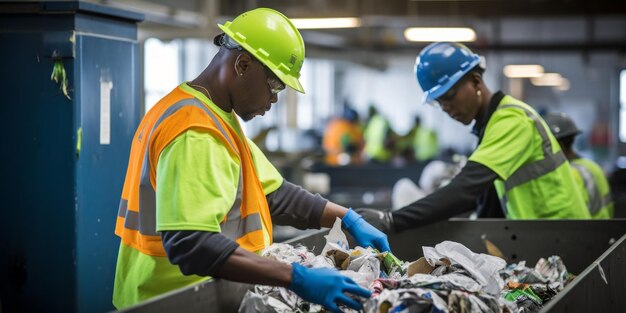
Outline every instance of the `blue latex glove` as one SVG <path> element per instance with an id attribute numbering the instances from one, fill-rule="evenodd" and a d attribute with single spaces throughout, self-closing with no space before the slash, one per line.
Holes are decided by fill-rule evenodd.
<path id="1" fill-rule="evenodd" d="M 354 238 L 360 246 L 365 247 L 372 246 L 382 252 L 390 251 L 387 235 L 377 229 L 363 219 L 362 216 L 350 209 L 342 219 L 342 225 Z"/>
<path id="2" fill-rule="evenodd" d="M 338 313 L 343 312 L 338 308 L 337 304 L 343 304 L 353 309 L 358 310 L 362 310 L 362 304 L 344 294 L 347 293 L 367 298 L 371 297 L 371 292 L 361 287 L 348 277 L 341 275 L 337 270 L 326 268 L 307 268 L 297 263 L 292 263 L 292 280 L 288 288 L 297 294 L 306 301 L 323 305 L 328 310 Z"/>

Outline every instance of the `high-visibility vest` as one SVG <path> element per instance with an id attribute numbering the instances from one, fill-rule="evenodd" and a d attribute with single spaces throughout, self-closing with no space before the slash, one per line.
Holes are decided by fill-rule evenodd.
<path id="1" fill-rule="evenodd" d="M 241 168 L 236 200 L 221 223 L 222 234 L 234 240 L 243 248 L 249 251 L 258 251 L 270 245 L 272 236 L 272 224 L 267 200 L 255 170 L 250 149 L 246 140 L 242 138 L 230 127 L 209 107 L 186 92 L 179 86 L 155 105 L 144 117 L 134 137 L 116 223 L 115 234 L 122 238 L 122 242 L 145 254 L 153 256 L 166 256 L 160 235 L 156 229 L 156 172 L 159 156 L 163 149 L 179 135 L 190 129 L 206 132 L 223 141 L 234 158 L 240 160 Z"/>
<path id="2" fill-rule="evenodd" d="M 364 142 L 362 130 L 358 124 L 349 121 L 345 119 L 338 118 L 330 121 L 325 130 L 322 145 L 326 152 L 326 156 L 325 160 L 328 165 L 339 165 L 339 155 L 342 153 L 349 153 L 351 158 L 351 163 L 358 162 L 358 156 L 360 155 Z M 345 148 L 350 146 L 354 147 L 354 151 L 350 151 Z"/>
<path id="3" fill-rule="evenodd" d="M 415 159 L 419 161 L 424 161 L 432 159 L 436 157 L 439 151 L 437 135 L 433 130 L 421 127 L 418 127 L 415 132 L 412 139 L 413 139 L 412 144 L 413 144 Z"/>
<path id="4" fill-rule="evenodd" d="M 389 125 L 387 121 L 383 116 L 377 114 L 372 116 L 366 127 L 364 132 L 365 144 L 365 152 L 371 159 L 382 162 L 388 161 L 391 158 L 392 154 L 385 146 L 389 130 Z"/>
<path id="5" fill-rule="evenodd" d="M 595 163 L 593 161 L 581 158 L 577 158 L 570 161 L 570 163 L 580 177 L 582 181 L 583 192 L 587 195 L 587 205 L 591 216 L 595 219 L 604 219 L 613 217 L 613 202 L 611 196 L 610 187 L 602 169 Z"/>
<path id="6" fill-rule="evenodd" d="M 502 110 L 521 110 L 534 124 L 533 136 L 538 135 L 541 145 L 535 148 L 541 149 L 542 158 L 527 161 L 507 177 L 495 179 L 494 184 L 506 217 L 512 219 L 532 219 L 551 218 L 578 219 L 590 217 L 583 199 L 578 190 L 569 165 L 556 140 L 545 123 L 531 107 L 524 103 L 509 96 L 505 96 L 500 102 L 496 111 L 487 124 L 487 131 L 504 131 L 500 129 L 490 129 L 496 123 Z M 499 127 L 518 127 L 515 125 L 504 125 L 500 124 Z M 510 151 L 498 151 L 494 153 L 510 154 Z M 473 155 L 469 158 L 472 162 L 476 160 Z M 497 155 L 491 155 L 491 159 L 497 159 Z M 490 164 L 482 162 L 486 166 L 490 168 Z M 515 145 L 514 141 L 508 144 Z M 483 141 L 480 145 L 487 144 Z"/>

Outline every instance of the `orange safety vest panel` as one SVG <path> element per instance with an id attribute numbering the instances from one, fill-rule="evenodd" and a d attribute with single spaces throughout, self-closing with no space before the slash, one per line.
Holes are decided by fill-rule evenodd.
<path id="1" fill-rule="evenodd" d="M 359 126 L 344 119 L 337 118 L 330 121 L 325 130 L 322 145 L 326 153 L 326 163 L 332 165 L 339 165 L 338 157 L 341 153 L 348 152 L 344 150 L 346 144 L 354 145 L 357 150 L 351 152 L 352 156 L 359 156 L 364 145 L 363 133 Z M 358 160 L 350 160 L 354 163 L 359 163 Z"/>
<path id="2" fill-rule="evenodd" d="M 221 224 L 222 234 L 234 240 L 243 248 L 249 251 L 258 251 L 271 244 L 272 226 L 268 204 L 254 166 L 249 146 L 245 138 L 240 138 L 235 131 L 229 126 L 208 106 L 178 87 L 160 101 L 146 114 L 135 134 L 131 148 L 130 157 L 116 222 L 115 234 L 121 237 L 123 243 L 132 247 L 145 254 L 153 256 L 166 256 L 160 235 L 156 230 L 156 172 L 159 155 L 166 146 L 179 135 L 190 129 L 207 132 L 225 143 L 233 157 L 240 161 L 241 168 L 236 199 Z"/>

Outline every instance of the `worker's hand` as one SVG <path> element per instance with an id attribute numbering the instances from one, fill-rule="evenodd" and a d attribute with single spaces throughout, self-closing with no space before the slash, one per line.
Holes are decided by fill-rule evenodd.
<path id="1" fill-rule="evenodd" d="M 292 263 L 292 280 L 288 288 L 305 300 L 314 303 L 322 305 L 328 310 L 338 313 L 342 312 L 337 305 L 342 304 L 347 306 L 355 310 L 362 310 L 362 304 L 346 295 L 348 294 L 369 298 L 371 296 L 371 292 L 361 287 L 348 277 L 342 275 L 337 270 L 326 268 L 307 268 L 297 263 Z"/>
<path id="2" fill-rule="evenodd" d="M 342 220 L 342 226 L 352 235 L 359 245 L 365 247 L 371 246 L 382 252 L 390 251 L 387 235 L 382 232 L 364 220 L 363 217 L 351 209 L 350 208 Z"/>
<path id="3" fill-rule="evenodd" d="M 393 231 L 393 221 L 392 217 L 391 212 L 384 211 L 375 209 L 361 208 L 357 208 L 359 209 L 355 209 L 355 212 L 361 215 L 363 219 L 369 223 L 376 228 L 386 233 Z"/>

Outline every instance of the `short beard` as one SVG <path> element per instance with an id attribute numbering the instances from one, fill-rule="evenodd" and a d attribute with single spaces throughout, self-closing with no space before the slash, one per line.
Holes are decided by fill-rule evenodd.
<path id="1" fill-rule="evenodd" d="M 250 114 L 245 116 L 240 116 L 241 119 L 245 122 L 247 122 L 253 119 L 256 115 Z"/>

